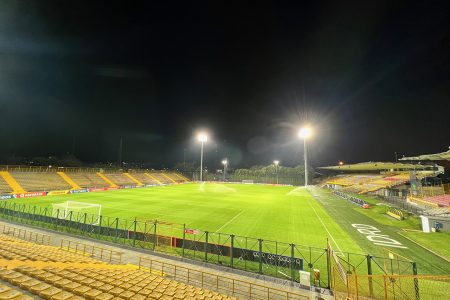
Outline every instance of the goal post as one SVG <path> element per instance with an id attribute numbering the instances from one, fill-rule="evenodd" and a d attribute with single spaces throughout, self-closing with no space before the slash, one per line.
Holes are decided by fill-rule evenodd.
<path id="1" fill-rule="evenodd" d="M 254 184 L 254 180 L 250 180 L 249 179 L 245 180 L 242 180 L 242 184 Z"/>
<path id="2" fill-rule="evenodd" d="M 67 201 L 60 203 L 52 203 L 52 215 L 60 219 L 67 219 L 70 215 L 70 213 L 74 214 L 79 213 L 85 214 L 92 215 L 92 218 L 88 218 L 91 225 L 98 225 L 100 221 L 101 211 L 102 207 L 100 204 L 79 202 L 73 201 Z"/>

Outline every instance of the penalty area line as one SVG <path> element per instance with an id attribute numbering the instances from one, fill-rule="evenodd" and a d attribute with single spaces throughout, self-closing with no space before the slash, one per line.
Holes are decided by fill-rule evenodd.
<path id="1" fill-rule="evenodd" d="M 216 233 L 218 232 L 222 229 L 228 225 L 235 219 L 242 214 L 245 210 L 243 210 L 241 211 L 231 219 L 223 225 L 218 229 L 214 232 Z"/>

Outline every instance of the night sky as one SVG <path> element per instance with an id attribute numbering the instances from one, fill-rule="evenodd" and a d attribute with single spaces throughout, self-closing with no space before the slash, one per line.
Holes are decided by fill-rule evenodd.
<path id="1" fill-rule="evenodd" d="M 394 153 L 412 155 L 447 151 L 450 141 L 450 1 L 391 1 L 358 1 L 352 4 L 339 1 L 274 1 L 268 4 L 258 1 L 164 1 L 160 3 L 149 1 L 128 1 L 113 3 L 109 1 L 0 1 L 0 161 L 6 161 L 12 157 L 50 156 L 72 152 L 84 162 L 117 161 L 119 140 L 123 136 L 123 161 L 146 162 L 156 168 L 173 166 L 178 161 L 199 159 L 199 147 L 194 134 L 200 129 L 206 129 L 212 134 L 205 153 L 206 164 L 219 166 L 221 158 L 228 156 L 232 167 L 268 164 L 278 158 L 285 166 L 302 163 L 302 144 L 295 135 L 304 122 L 313 125 L 314 135 L 310 143 L 310 155 L 314 166 L 336 164 L 340 159 L 349 162 L 394 160 Z"/>

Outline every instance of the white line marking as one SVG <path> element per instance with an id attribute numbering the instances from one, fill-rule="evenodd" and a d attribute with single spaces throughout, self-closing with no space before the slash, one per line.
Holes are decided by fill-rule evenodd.
<path id="1" fill-rule="evenodd" d="M 326 226 L 320 217 L 317 213 L 314 207 L 311 204 L 309 199 L 308 202 L 309 205 L 313 210 L 319 220 L 327 232 L 329 236 L 330 236 L 334 243 L 337 247 L 340 252 L 342 253 L 342 251 L 338 244 L 337 243 L 334 238 L 331 234 Z"/>
<path id="2" fill-rule="evenodd" d="M 218 232 L 229 224 L 235 219 L 242 214 L 245 210 L 243 210 L 241 211 L 226 223 L 220 227 L 220 228 L 215 231 L 216 233 Z"/>

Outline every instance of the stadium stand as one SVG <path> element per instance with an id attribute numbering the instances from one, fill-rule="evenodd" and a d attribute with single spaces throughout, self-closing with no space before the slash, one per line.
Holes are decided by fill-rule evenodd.
<path id="1" fill-rule="evenodd" d="M 35 295 L 44 299 L 61 300 L 76 300 L 80 299 L 103 300 L 128 299 L 138 300 L 143 299 L 234 299 L 206 289 L 196 287 L 164 277 L 162 273 L 155 274 L 138 269 L 137 266 L 108 264 L 81 254 L 73 252 L 69 252 L 57 247 L 44 245 L 38 245 L 0 233 L 1 248 L 0 269 L 0 299 L 34 299 L 29 294 Z"/>
<path id="2" fill-rule="evenodd" d="M 114 183 L 119 186 L 124 185 L 136 185 L 136 182 L 135 182 L 131 179 L 122 173 L 113 173 L 109 174 L 103 174 Z"/>
<path id="3" fill-rule="evenodd" d="M 128 186 L 158 185 L 188 182 L 189 180 L 182 175 L 175 172 L 146 172 L 142 170 L 133 171 L 132 173 L 112 172 L 102 173 L 91 170 L 75 169 L 77 168 L 67 169 L 59 168 L 56 170 L 44 169 L 40 170 L 31 168 L 23 168 L 23 171 L 18 167 L 10 171 L 0 171 L 0 194 L 18 194 L 30 192 L 43 192 L 69 190 L 76 190 L 90 188 L 99 188 Z"/>
<path id="4" fill-rule="evenodd" d="M 132 176 L 144 184 L 153 185 L 158 185 L 159 183 L 155 180 L 149 176 L 148 176 L 144 173 L 132 173 Z"/>
<path id="5" fill-rule="evenodd" d="M 163 173 L 176 183 L 181 183 L 186 181 L 186 180 L 176 173 Z"/>
<path id="6" fill-rule="evenodd" d="M 401 173 L 380 174 L 376 175 L 360 175 L 362 174 L 354 175 L 340 176 L 329 179 L 325 183 L 329 185 L 340 186 L 344 191 L 357 193 L 362 194 L 377 191 L 381 189 L 386 189 L 405 184 L 410 181 L 410 174 L 405 172 Z M 432 176 L 433 172 L 423 171 L 417 174 L 417 178 L 421 179 L 427 176 Z"/>
<path id="7" fill-rule="evenodd" d="M 68 176 L 80 186 L 80 187 L 85 188 L 98 188 L 110 186 L 105 181 L 96 174 L 94 173 L 66 173 L 67 177 Z"/>
<path id="8" fill-rule="evenodd" d="M 173 181 L 162 173 L 158 173 L 154 172 L 155 173 L 151 172 L 153 173 L 148 173 L 153 177 L 159 182 L 162 184 L 169 184 L 173 183 Z"/>
<path id="9" fill-rule="evenodd" d="M 5 193 L 11 193 L 12 191 L 11 187 L 8 184 L 1 176 L 0 178 L 0 194 Z"/>
<path id="10" fill-rule="evenodd" d="M 349 175 L 345 176 L 339 176 L 331 179 L 327 181 L 327 183 L 332 184 L 343 186 L 351 186 L 358 185 L 382 178 L 382 176 L 380 175 Z"/>
<path id="11" fill-rule="evenodd" d="M 72 188 L 69 184 L 62 179 L 57 173 L 49 172 L 11 172 L 11 174 L 24 190 L 31 192 L 38 191 L 45 191 L 50 189 L 55 190 L 67 190 Z"/>
<path id="12" fill-rule="evenodd" d="M 450 194 L 442 194 L 444 195 L 440 195 L 429 197 L 427 197 L 421 200 L 436 204 L 439 206 L 445 207 L 449 207 L 450 205 Z"/>
<path id="13" fill-rule="evenodd" d="M 70 177 L 65 174 L 65 172 L 57 172 L 58 175 L 68 184 L 73 188 L 71 189 L 81 189 L 81 187 L 73 181 Z"/>
<path id="14" fill-rule="evenodd" d="M 9 186 L 12 190 L 12 193 L 22 193 L 26 191 L 20 186 L 20 185 L 11 175 L 8 171 L 0 171 L 0 176 Z"/>
<path id="15" fill-rule="evenodd" d="M 128 173 L 124 173 L 124 175 L 131 179 L 133 182 L 139 186 L 142 186 L 143 184 L 142 182 L 135 178 L 132 174 Z"/>

